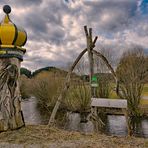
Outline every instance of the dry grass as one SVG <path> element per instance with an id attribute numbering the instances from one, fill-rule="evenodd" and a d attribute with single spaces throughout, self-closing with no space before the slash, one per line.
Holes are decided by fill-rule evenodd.
<path id="1" fill-rule="evenodd" d="M 60 91 L 61 90 L 63 81 L 62 78 L 57 76 L 53 73 L 46 72 L 42 72 L 38 74 L 38 75 L 31 79 L 32 85 L 30 86 L 31 94 L 37 98 L 38 102 L 39 105 L 48 110 L 50 109 L 48 108 L 53 108 L 55 104 Z"/>
<path id="2" fill-rule="evenodd" d="M 147 100 L 145 99 L 141 99 L 140 104 L 141 105 L 148 105 L 148 98 Z"/>
<path id="3" fill-rule="evenodd" d="M 114 148 L 138 148 L 143 148 L 147 145 L 148 141 L 148 140 L 143 138 L 127 137 L 105 136 L 107 135 L 101 134 L 93 134 L 93 133 L 88 135 L 76 132 L 70 132 L 62 130 L 55 128 L 49 128 L 46 126 L 40 125 L 38 126 L 27 126 L 18 130 L 14 131 L 11 131 L 0 133 L 0 144 L 6 142 L 6 143 L 17 144 L 21 144 L 25 145 L 32 144 L 38 144 L 43 146 L 41 147 L 49 147 L 54 144 L 54 148 L 58 147 L 77 148 L 77 147 L 82 148 L 90 147 L 91 148 L 109 148 L 107 147 Z"/>
<path id="4" fill-rule="evenodd" d="M 18 130 L 12 131 L 4 132 L 0 134 L 0 142 L 4 142 L 15 143 L 19 144 L 26 143 L 32 144 L 34 143 L 38 144 L 42 143 L 46 142 L 45 143 L 57 141 L 64 140 L 70 140 L 73 133 L 69 133 L 69 135 L 67 131 L 62 131 L 56 128 L 48 128 L 47 126 L 43 125 L 36 125 L 38 126 L 33 125 L 29 125 L 29 126 L 24 127 Z M 78 139 L 80 135 L 78 132 L 75 137 L 73 137 L 74 140 Z"/>
<path id="5" fill-rule="evenodd" d="M 148 84 L 145 84 L 144 86 L 143 93 L 142 91 L 143 96 L 148 96 Z"/>

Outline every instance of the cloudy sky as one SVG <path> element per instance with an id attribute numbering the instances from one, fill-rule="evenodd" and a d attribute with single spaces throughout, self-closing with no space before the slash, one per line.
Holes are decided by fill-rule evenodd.
<path id="1" fill-rule="evenodd" d="M 148 53 L 148 0 L 0 0 L 0 18 L 2 19 L 4 16 L 3 10 L 2 12 L 3 5 L 8 4 L 12 7 L 12 11 L 10 15 L 12 20 L 16 25 L 21 26 L 27 31 L 28 36 L 28 40 L 25 46 L 27 50 L 22 66 L 34 70 L 42 67 L 49 66 L 55 66 L 62 67 L 68 63 L 74 60 L 77 55 L 86 47 L 85 35 L 84 33 L 83 26 L 86 25 L 93 28 L 93 32 L 94 36 L 98 36 L 96 51 L 100 48 L 106 48 L 113 51 L 117 57 L 121 55 L 123 51 L 134 45 L 141 45 Z"/>

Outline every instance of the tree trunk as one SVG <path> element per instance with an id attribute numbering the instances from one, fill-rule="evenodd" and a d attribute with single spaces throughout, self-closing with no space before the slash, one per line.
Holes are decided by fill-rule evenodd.
<path id="1" fill-rule="evenodd" d="M 0 61 L 0 131 L 3 131 L 16 129 L 21 127 L 25 125 L 22 112 L 21 109 L 21 98 L 19 84 L 20 66 L 20 61 L 16 58 L 7 59 L 9 58 L 1 58 Z"/>

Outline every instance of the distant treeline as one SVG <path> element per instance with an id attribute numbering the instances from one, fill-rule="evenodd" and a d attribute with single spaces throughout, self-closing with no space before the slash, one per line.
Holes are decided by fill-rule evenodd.
<path id="1" fill-rule="evenodd" d="M 27 76 L 29 78 L 33 77 L 32 76 L 32 75 L 31 71 L 27 69 L 22 67 L 20 70 L 20 74 L 23 75 Z"/>
<path id="2" fill-rule="evenodd" d="M 32 72 L 26 68 L 23 68 L 23 66 L 20 70 L 21 75 L 25 75 L 29 78 L 33 77 L 40 73 L 41 72 L 46 71 L 50 71 L 55 72 L 59 71 L 66 74 L 67 72 L 63 70 L 59 69 L 55 67 L 46 67 L 36 70 L 33 72 Z"/>
<path id="3" fill-rule="evenodd" d="M 46 71 L 55 72 L 56 74 L 56 72 L 61 74 L 61 75 L 65 76 L 67 75 L 67 71 L 65 71 L 55 67 L 45 67 L 40 69 L 33 71 L 35 72 L 32 72 L 26 68 L 21 68 L 20 71 L 21 75 L 24 75 L 28 77 L 29 78 L 31 78 L 35 76 L 41 72 Z M 97 77 L 98 81 L 103 77 L 105 77 L 111 80 L 115 80 L 114 79 L 111 73 L 99 73 L 95 74 Z M 89 82 L 89 75 L 82 75 L 80 76 L 81 80 L 85 80 L 83 81 Z M 77 78 L 79 76 L 73 73 L 73 76 L 74 74 Z"/>
<path id="4" fill-rule="evenodd" d="M 60 73 L 60 75 L 65 77 L 66 76 L 68 72 L 64 70 L 54 67 L 46 67 L 36 70 L 33 72 L 32 72 L 26 68 L 23 68 L 23 66 L 20 70 L 20 74 L 23 75 L 28 76 L 26 77 L 31 78 L 37 75 L 42 72 L 46 71 L 54 73 L 59 75 Z M 76 77 L 78 76 L 74 73 L 72 73 L 72 76 Z"/>
<path id="5" fill-rule="evenodd" d="M 33 71 L 35 72 L 32 72 L 26 68 L 21 68 L 20 71 L 21 75 L 24 75 L 28 77 L 29 78 L 31 78 L 35 76 L 41 72 L 46 71 L 54 72 L 55 73 L 59 73 L 64 76 L 68 75 L 67 74 L 67 71 L 59 69 L 60 68 L 52 67 L 45 67 L 40 69 Z M 95 74 L 97 77 L 98 81 L 103 77 L 105 77 L 112 81 L 114 81 L 114 79 L 111 73 L 99 73 Z M 80 76 L 81 80 L 83 80 L 87 82 L 89 82 L 89 75 L 82 75 Z M 148 77 L 146 80 L 145 78 L 145 83 L 148 83 Z M 73 73 L 73 75 L 75 75 L 76 77 L 80 77 L 79 76 Z"/>

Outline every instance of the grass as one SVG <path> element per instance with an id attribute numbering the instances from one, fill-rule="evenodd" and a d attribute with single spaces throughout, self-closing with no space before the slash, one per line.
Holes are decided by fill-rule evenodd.
<path id="1" fill-rule="evenodd" d="M 12 145 L 6 146 L 8 147 L 12 147 L 14 146 L 12 144 L 21 144 L 21 147 L 48 147 L 68 147 L 66 148 L 75 147 L 84 148 L 88 147 L 93 148 L 101 148 L 101 147 L 105 148 L 112 147 L 116 148 L 120 147 L 125 148 L 131 147 L 135 148 L 147 146 L 148 140 L 144 138 L 128 137 L 124 137 L 108 136 L 104 134 L 100 134 L 94 133 L 87 134 L 76 132 L 72 132 L 59 129 L 53 127 L 49 127 L 44 125 L 35 125 L 33 126 L 27 126 L 22 128 L 18 130 L 11 131 L 0 133 L 0 148 L 3 143 L 7 143 Z M 14 147 L 18 147 L 16 145 Z"/>
<path id="2" fill-rule="evenodd" d="M 114 99 L 118 99 L 119 98 L 116 93 L 115 91 L 112 91 L 109 97 L 110 98 Z"/>
<path id="3" fill-rule="evenodd" d="M 54 142 L 56 139 L 57 141 L 61 139 L 66 140 L 70 140 L 71 138 L 71 133 L 67 134 L 69 133 L 66 131 L 62 131 L 56 128 L 49 128 L 48 126 L 42 125 L 30 125 L 25 127 L 24 127 L 18 130 L 11 131 L 0 133 L 0 142 L 4 142 L 20 144 L 24 143 L 29 144 L 33 144 L 33 143 L 37 144 L 50 142 Z M 79 139 L 80 134 L 76 134 L 73 138 L 75 140 Z"/>
<path id="4" fill-rule="evenodd" d="M 148 84 L 145 84 L 144 87 L 142 95 L 143 93 L 143 96 L 148 96 Z"/>
<path id="5" fill-rule="evenodd" d="M 68 91 L 66 98 L 64 102 L 65 102 L 65 105 L 68 110 L 81 112 L 85 112 L 90 110 L 90 91 L 88 87 L 88 86 L 83 83 L 81 83 L 75 86 L 71 86 L 69 90 Z"/>
<path id="6" fill-rule="evenodd" d="M 146 97 L 145 96 L 148 98 L 148 84 L 145 84 L 144 87 L 142 94 L 142 96 Z M 140 104 L 143 105 L 148 105 L 148 99 L 142 99 L 141 100 Z"/>
<path id="7" fill-rule="evenodd" d="M 147 100 L 145 99 L 141 99 L 140 104 L 141 105 L 148 105 L 148 98 Z"/>

